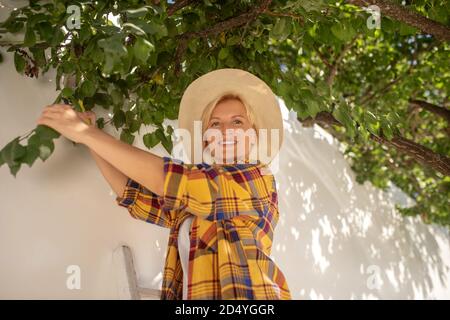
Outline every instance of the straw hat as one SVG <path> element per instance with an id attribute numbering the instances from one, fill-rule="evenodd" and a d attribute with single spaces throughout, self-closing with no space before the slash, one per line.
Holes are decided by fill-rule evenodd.
<path id="1" fill-rule="evenodd" d="M 183 148 L 190 156 L 191 163 L 194 163 L 194 121 L 200 121 L 203 112 L 207 105 L 212 101 L 225 93 L 231 92 L 239 94 L 253 109 L 259 125 L 259 129 L 267 129 L 267 132 L 263 133 L 265 138 L 261 141 L 261 131 L 258 129 L 258 159 L 264 164 L 269 164 L 276 156 L 282 144 L 283 138 L 283 122 L 280 107 L 276 97 L 268 85 L 258 77 L 251 73 L 244 70 L 232 68 L 224 68 L 212 71 L 201 76 L 195 80 L 188 86 L 183 94 L 180 104 L 179 113 L 179 128 L 186 129 L 189 131 L 191 137 L 190 142 L 183 139 Z M 272 139 L 271 132 L 276 140 L 273 147 L 271 145 Z"/>

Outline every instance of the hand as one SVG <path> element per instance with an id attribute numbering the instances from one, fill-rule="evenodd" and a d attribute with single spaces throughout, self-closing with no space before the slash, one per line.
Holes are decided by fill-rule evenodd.
<path id="1" fill-rule="evenodd" d="M 79 116 L 75 110 L 73 110 L 71 106 L 62 104 L 53 104 L 45 107 L 40 117 L 37 121 L 37 124 L 46 125 L 52 128 L 69 139 L 77 143 L 81 142 L 83 135 L 91 126 L 84 122 L 82 117 Z"/>
<path id="2" fill-rule="evenodd" d="M 86 123 L 91 126 L 95 126 L 96 128 L 96 116 L 95 112 L 91 111 L 88 111 L 84 112 L 77 112 L 77 115 Z"/>

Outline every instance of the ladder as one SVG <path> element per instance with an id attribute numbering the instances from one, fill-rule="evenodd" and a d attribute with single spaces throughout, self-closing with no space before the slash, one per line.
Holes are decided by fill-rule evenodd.
<path id="1" fill-rule="evenodd" d="M 132 252 L 129 246 L 125 245 L 120 245 L 113 251 L 113 259 L 115 267 L 119 296 L 120 300 L 160 300 L 161 290 L 157 289 L 147 288 L 139 286 L 134 265 Z"/>

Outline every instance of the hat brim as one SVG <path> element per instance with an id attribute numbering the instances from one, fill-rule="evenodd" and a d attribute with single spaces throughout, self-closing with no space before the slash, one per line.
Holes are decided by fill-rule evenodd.
<path id="1" fill-rule="evenodd" d="M 183 94 L 180 104 L 179 113 L 179 128 L 188 130 L 191 137 L 189 146 L 189 141 L 183 141 L 183 146 L 190 157 L 191 163 L 194 163 L 194 121 L 200 121 L 203 111 L 210 102 L 227 92 L 234 92 L 240 95 L 253 109 L 260 127 L 259 129 L 268 129 L 264 134 L 265 138 L 261 141 L 261 136 L 258 142 L 258 158 L 262 163 L 269 164 L 278 153 L 283 141 L 283 123 L 281 111 L 276 97 L 268 85 L 258 77 L 242 69 L 226 68 L 212 71 L 201 76 L 192 82 L 187 88 Z M 277 140 L 272 147 L 272 136 Z"/>

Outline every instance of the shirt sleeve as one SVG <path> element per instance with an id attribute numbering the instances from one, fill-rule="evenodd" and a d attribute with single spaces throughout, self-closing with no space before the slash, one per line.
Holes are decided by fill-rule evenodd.
<path id="1" fill-rule="evenodd" d="M 187 164 L 180 160 L 169 157 L 163 157 L 164 167 L 164 185 L 163 194 L 159 195 L 146 188 L 136 181 L 128 177 L 125 189 L 122 196 L 115 197 L 118 205 L 126 207 L 133 218 L 141 220 L 164 227 L 171 228 L 175 223 L 178 213 L 183 210 L 195 215 L 205 218 L 213 219 L 214 213 L 214 205 L 217 194 L 217 186 L 207 173 L 203 167 L 200 168 L 193 164 Z"/>
<path id="2" fill-rule="evenodd" d="M 162 209 L 160 201 L 161 201 L 161 197 L 146 188 L 133 179 L 128 178 L 123 195 L 115 197 L 118 205 L 127 208 L 130 214 L 134 218 L 166 228 L 171 228 L 175 222 L 176 212 L 165 210 Z"/>

